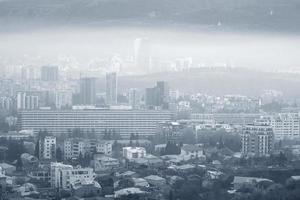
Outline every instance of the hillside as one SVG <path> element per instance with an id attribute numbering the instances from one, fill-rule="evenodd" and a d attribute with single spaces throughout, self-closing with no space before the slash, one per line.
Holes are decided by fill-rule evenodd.
<path id="1" fill-rule="evenodd" d="M 194 69 L 188 72 L 170 72 L 160 73 L 142 76 L 127 76 L 119 78 L 119 87 L 120 91 L 124 91 L 130 88 L 138 88 L 142 89 L 153 86 L 157 80 L 164 80 L 168 82 L 171 87 L 183 92 L 197 92 L 220 95 L 227 94 L 237 94 L 252 95 L 254 96 L 262 94 L 264 90 L 268 90 L 269 89 L 282 91 L 285 97 L 290 98 L 295 98 L 299 97 L 300 93 L 299 87 L 300 83 L 300 74 L 287 74 L 279 73 L 263 72 L 239 68 L 226 70 L 222 69 L 208 70 Z M 105 86 L 104 80 L 100 80 L 99 85 Z"/>

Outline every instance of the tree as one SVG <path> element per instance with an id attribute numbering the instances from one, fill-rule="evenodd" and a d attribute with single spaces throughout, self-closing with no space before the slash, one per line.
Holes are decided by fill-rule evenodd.
<path id="1" fill-rule="evenodd" d="M 25 149 L 23 141 L 18 141 L 10 139 L 8 140 L 7 149 L 8 149 L 7 152 L 7 159 L 12 162 L 18 159 L 21 155 L 21 154 L 25 153 Z"/>
<path id="2" fill-rule="evenodd" d="M 134 133 L 131 133 L 130 136 L 130 140 L 135 140 L 135 136 Z"/>
<path id="3" fill-rule="evenodd" d="M 180 141 L 186 144 L 194 144 L 196 143 L 196 139 L 195 134 L 192 128 L 186 128 L 182 130 L 182 135 L 180 139 Z"/>
<path id="4" fill-rule="evenodd" d="M 111 132 L 109 129 L 109 131 L 106 129 L 105 128 L 103 139 L 106 140 L 111 140 Z"/>
<path id="5" fill-rule="evenodd" d="M 121 148 L 122 150 L 121 144 L 120 144 L 115 140 L 112 146 L 112 154 L 114 158 L 119 158 L 120 156 Z"/>
<path id="6" fill-rule="evenodd" d="M 63 156 L 62 151 L 60 147 L 57 147 L 56 150 L 56 158 L 57 162 L 62 162 L 63 160 Z"/>
<path id="7" fill-rule="evenodd" d="M 169 141 L 166 145 L 165 150 L 160 153 L 163 155 L 177 155 L 181 153 L 181 149 L 179 145 L 176 145 L 176 143 L 172 142 Z"/>
<path id="8" fill-rule="evenodd" d="M 17 172 L 18 171 L 22 171 L 23 169 L 23 164 L 20 156 L 17 160 L 16 167 Z"/>
<path id="9" fill-rule="evenodd" d="M 35 157 L 39 158 L 39 150 L 40 152 L 39 148 L 40 144 L 40 140 L 38 139 L 35 145 L 34 154 Z"/>
<path id="10" fill-rule="evenodd" d="M 75 138 L 82 138 L 83 137 L 83 133 L 81 129 L 80 128 L 77 128 L 73 129 L 72 133 L 72 137 Z"/>
<path id="11" fill-rule="evenodd" d="M 96 135 L 95 128 L 94 130 L 93 128 L 88 136 L 90 139 L 96 139 Z"/>

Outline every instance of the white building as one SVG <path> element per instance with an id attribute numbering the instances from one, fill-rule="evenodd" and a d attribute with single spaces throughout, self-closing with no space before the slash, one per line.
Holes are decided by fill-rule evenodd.
<path id="1" fill-rule="evenodd" d="M 62 91 L 57 91 L 55 94 L 55 102 L 56 108 L 60 109 L 64 107 L 67 107 L 72 106 L 72 91 L 70 90 L 60 90 Z"/>
<path id="2" fill-rule="evenodd" d="M 180 155 L 184 157 L 184 160 L 194 159 L 196 158 L 200 158 L 205 159 L 204 153 L 203 152 L 203 148 L 199 145 L 193 145 L 185 144 L 187 145 L 183 145 L 183 147 L 181 149 L 181 153 Z"/>
<path id="3" fill-rule="evenodd" d="M 39 105 L 39 97 L 36 95 L 31 94 L 24 92 L 18 92 L 17 97 L 17 109 L 20 110 L 31 110 L 38 109 Z"/>
<path id="4" fill-rule="evenodd" d="M 190 102 L 188 101 L 181 101 L 179 102 L 178 103 L 178 111 L 189 111 L 191 109 Z"/>
<path id="5" fill-rule="evenodd" d="M 65 165 L 61 163 L 56 163 L 52 162 L 51 165 L 50 175 L 51 177 L 51 187 L 54 188 L 71 189 L 72 184 L 74 184 L 79 181 L 82 182 L 92 182 L 94 179 L 94 173 L 92 168 L 73 168 L 73 166 L 69 165 Z"/>
<path id="6" fill-rule="evenodd" d="M 145 148 L 141 147 L 123 147 L 123 157 L 127 159 L 140 158 L 141 158 L 145 157 L 146 153 L 146 152 Z"/>
<path id="7" fill-rule="evenodd" d="M 56 137 L 51 136 L 47 136 L 41 139 L 40 138 L 39 145 L 39 158 L 42 159 L 53 159 L 55 158 L 56 150 Z"/>
<path id="8" fill-rule="evenodd" d="M 299 113 L 280 113 L 275 116 L 272 116 L 270 120 L 270 124 L 272 127 L 274 132 L 275 138 L 275 140 L 279 140 L 288 139 L 292 140 L 295 139 L 300 139 L 300 120 Z"/>
<path id="9" fill-rule="evenodd" d="M 107 155 L 111 155 L 112 153 L 112 141 L 85 139 L 81 139 L 75 138 L 77 139 L 68 139 L 64 141 L 64 158 L 67 159 L 71 159 L 78 158 L 80 154 L 83 156 L 87 153 L 91 153 L 95 151 L 97 153 L 101 153 Z"/>

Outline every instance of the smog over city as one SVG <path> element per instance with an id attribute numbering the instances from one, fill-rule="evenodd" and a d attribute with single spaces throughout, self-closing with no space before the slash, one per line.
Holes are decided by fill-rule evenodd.
<path id="1" fill-rule="evenodd" d="M 300 0 L 0 0 L 0 199 L 40 199 L 167 200 L 296 200 L 300 199 L 300 14 Z"/>

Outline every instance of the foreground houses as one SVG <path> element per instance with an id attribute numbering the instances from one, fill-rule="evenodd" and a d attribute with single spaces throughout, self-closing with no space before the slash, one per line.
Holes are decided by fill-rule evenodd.
<path id="1" fill-rule="evenodd" d="M 269 179 L 253 177 L 247 177 L 235 176 L 232 184 L 233 184 L 234 189 L 237 190 L 243 187 L 243 186 L 252 185 L 259 183 L 265 181 L 263 182 L 268 182 L 272 183 L 273 181 Z"/>
<path id="2" fill-rule="evenodd" d="M 119 160 L 102 154 L 95 154 L 92 163 L 94 164 L 92 164 L 94 168 L 95 172 L 111 171 L 117 169 L 120 165 Z"/>
<path id="3" fill-rule="evenodd" d="M 51 187 L 54 188 L 60 188 L 68 190 L 70 190 L 72 185 L 79 181 L 83 182 L 84 181 L 89 183 L 93 181 L 94 179 L 94 173 L 92 168 L 79 168 L 81 167 L 75 168 L 71 165 L 67 165 L 60 163 L 51 163 L 50 176 L 51 174 Z"/>

